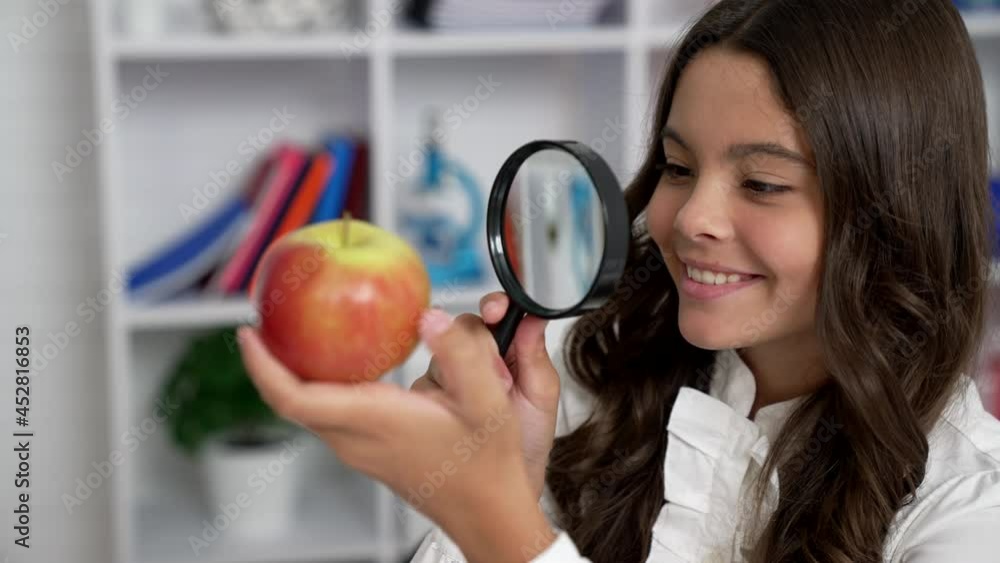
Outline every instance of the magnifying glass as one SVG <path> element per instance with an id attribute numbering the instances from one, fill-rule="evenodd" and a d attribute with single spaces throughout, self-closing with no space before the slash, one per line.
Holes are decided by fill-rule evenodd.
<path id="1" fill-rule="evenodd" d="M 602 157 L 586 145 L 573 141 L 536 140 L 518 148 L 503 164 L 492 187 L 487 210 L 487 239 L 493 267 L 510 301 L 505 317 L 492 329 L 501 355 L 505 355 L 524 314 L 551 319 L 575 316 L 600 307 L 612 294 L 625 266 L 631 229 L 623 192 L 610 167 Z"/>

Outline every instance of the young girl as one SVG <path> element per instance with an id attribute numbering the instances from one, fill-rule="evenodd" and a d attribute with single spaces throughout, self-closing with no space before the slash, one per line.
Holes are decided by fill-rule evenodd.
<path id="1" fill-rule="evenodd" d="M 960 14 L 947 0 L 923 0 L 904 12 L 896 0 L 722 0 L 683 36 L 663 77 L 647 159 L 626 194 L 636 229 L 625 279 L 608 305 L 577 320 L 553 364 L 544 342 L 545 321 L 528 317 L 520 327 L 504 365 L 487 327 L 501 318 L 508 302 L 500 293 L 484 297 L 481 314 L 452 320 L 436 309 L 423 317 L 422 336 L 435 355 L 431 367 L 409 392 L 385 383 L 339 386 L 300 382 L 270 357 L 253 331 L 243 330 L 243 355 L 263 395 L 283 414 L 319 433 L 345 462 L 379 479 L 439 524 L 417 551 L 415 562 L 679 562 L 683 561 L 981 563 L 1000 560 L 1000 424 L 984 411 L 969 376 L 983 329 L 992 237 L 986 116 L 980 71 Z"/>

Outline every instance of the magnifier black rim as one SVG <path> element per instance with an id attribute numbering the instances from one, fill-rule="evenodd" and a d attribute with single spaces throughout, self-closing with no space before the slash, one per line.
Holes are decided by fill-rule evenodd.
<path id="1" fill-rule="evenodd" d="M 511 154 L 501 167 L 492 187 L 487 212 L 487 239 L 492 263 L 503 288 L 514 301 L 520 303 L 530 314 L 545 318 L 555 318 L 573 316 L 585 311 L 599 307 L 613 292 L 624 271 L 631 232 L 625 202 L 619 182 L 605 160 L 588 146 L 576 141 L 535 140 L 524 145 Z M 602 203 L 605 232 L 605 242 L 598 272 L 586 295 L 574 305 L 563 309 L 552 309 L 536 302 L 524 290 L 515 276 L 503 243 L 503 214 L 512 184 L 521 165 L 534 153 L 549 149 L 561 150 L 573 156 L 583 167 L 592 181 Z"/>

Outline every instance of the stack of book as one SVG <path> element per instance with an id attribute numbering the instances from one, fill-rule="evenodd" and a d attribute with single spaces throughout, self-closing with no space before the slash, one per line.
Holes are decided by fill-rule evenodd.
<path id="1" fill-rule="evenodd" d="M 242 191 L 189 231 L 181 234 L 129 269 L 127 285 L 130 298 L 135 301 L 154 302 L 195 294 L 228 295 L 245 294 L 257 264 L 268 245 L 287 233 L 312 223 L 338 219 L 347 211 L 356 219 L 368 219 L 368 147 L 364 140 L 350 136 L 332 136 L 316 151 L 291 143 L 282 143 L 265 156 Z"/>

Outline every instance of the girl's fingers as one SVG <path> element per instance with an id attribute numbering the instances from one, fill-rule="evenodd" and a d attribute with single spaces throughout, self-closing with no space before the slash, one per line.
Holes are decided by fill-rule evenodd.
<path id="1" fill-rule="evenodd" d="M 250 327 L 240 327 L 237 332 L 237 342 L 239 343 L 243 362 L 262 399 L 278 412 L 282 414 L 295 409 L 297 405 L 290 404 L 298 397 L 301 381 L 273 356 L 263 343 L 258 332 Z"/>
<path id="2" fill-rule="evenodd" d="M 248 327 L 241 327 L 238 333 L 242 356 L 249 375 L 263 398 L 278 414 L 304 426 L 362 432 L 372 427 L 380 415 L 402 390 L 383 382 L 370 382 L 355 384 L 343 384 L 323 382 L 304 382 L 291 372 L 267 350 L 257 331 Z"/>
<path id="3" fill-rule="evenodd" d="M 511 344 L 511 348 L 515 350 L 520 363 L 533 366 L 539 362 L 545 363 L 549 361 L 549 355 L 546 346 L 545 333 L 549 320 L 531 315 L 526 315 L 519 325 Z"/>
<path id="4" fill-rule="evenodd" d="M 431 377 L 429 371 L 428 373 L 415 380 L 411 385 L 410 389 L 413 391 L 422 392 L 433 390 L 439 390 L 442 388 Z"/>
<path id="5" fill-rule="evenodd" d="M 513 377 L 505 361 L 497 355 L 494 356 L 494 361 L 497 373 L 499 374 L 505 391 L 509 391 L 513 384 Z"/>
<path id="6" fill-rule="evenodd" d="M 443 390 L 439 380 L 440 376 L 440 370 L 436 362 L 432 360 L 425 374 L 419 378 L 411 385 L 410 389 L 414 391 L 424 392 L 430 390 Z M 505 361 L 496 354 L 494 354 L 494 361 L 497 372 L 501 379 L 505 391 L 509 391 L 513 384 L 513 377 Z M 494 347 L 490 349 L 495 351 Z"/>
<path id="7" fill-rule="evenodd" d="M 546 346 L 545 331 L 549 320 L 527 315 L 520 324 L 511 345 L 517 364 L 518 386 L 530 397 L 534 397 L 544 401 L 558 396 L 560 386 L 559 377 Z"/>
<path id="8" fill-rule="evenodd" d="M 436 361 L 433 357 L 424 376 L 428 380 L 439 388 L 442 388 L 440 376 L 440 371 Z"/>
<path id="9" fill-rule="evenodd" d="M 480 300 L 480 314 L 486 324 L 495 324 L 501 320 L 506 312 L 509 302 L 506 293 L 501 291 L 489 293 Z"/>
<path id="10" fill-rule="evenodd" d="M 489 349 L 483 345 L 482 336 L 464 322 L 455 322 L 451 316 L 439 309 L 429 309 L 422 317 L 420 324 L 420 335 L 435 357 L 435 362 L 439 368 L 438 381 L 450 396 L 454 397 L 462 412 L 482 416 L 490 410 L 503 406 L 506 399 L 504 388 Z"/>
<path id="11" fill-rule="evenodd" d="M 505 292 L 493 292 L 483 297 L 480 302 L 480 308 L 483 318 L 477 319 L 472 315 L 463 315 L 457 318 L 455 322 L 464 324 L 470 329 L 491 340 L 488 348 L 496 352 L 495 338 L 486 331 L 477 329 L 484 323 L 490 323 L 489 316 L 495 317 L 498 323 L 506 311 L 508 301 Z M 429 389 L 442 389 L 440 370 L 436 362 L 432 360 L 425 375 L 415 381 L 411 386 L 411 390 L 420 391 L 425 391 Z M 496 355 L 494 364 L 502 382 L 504 391 L 509 391 L 513 384 L 513 377 L 504 360 Z"/>

